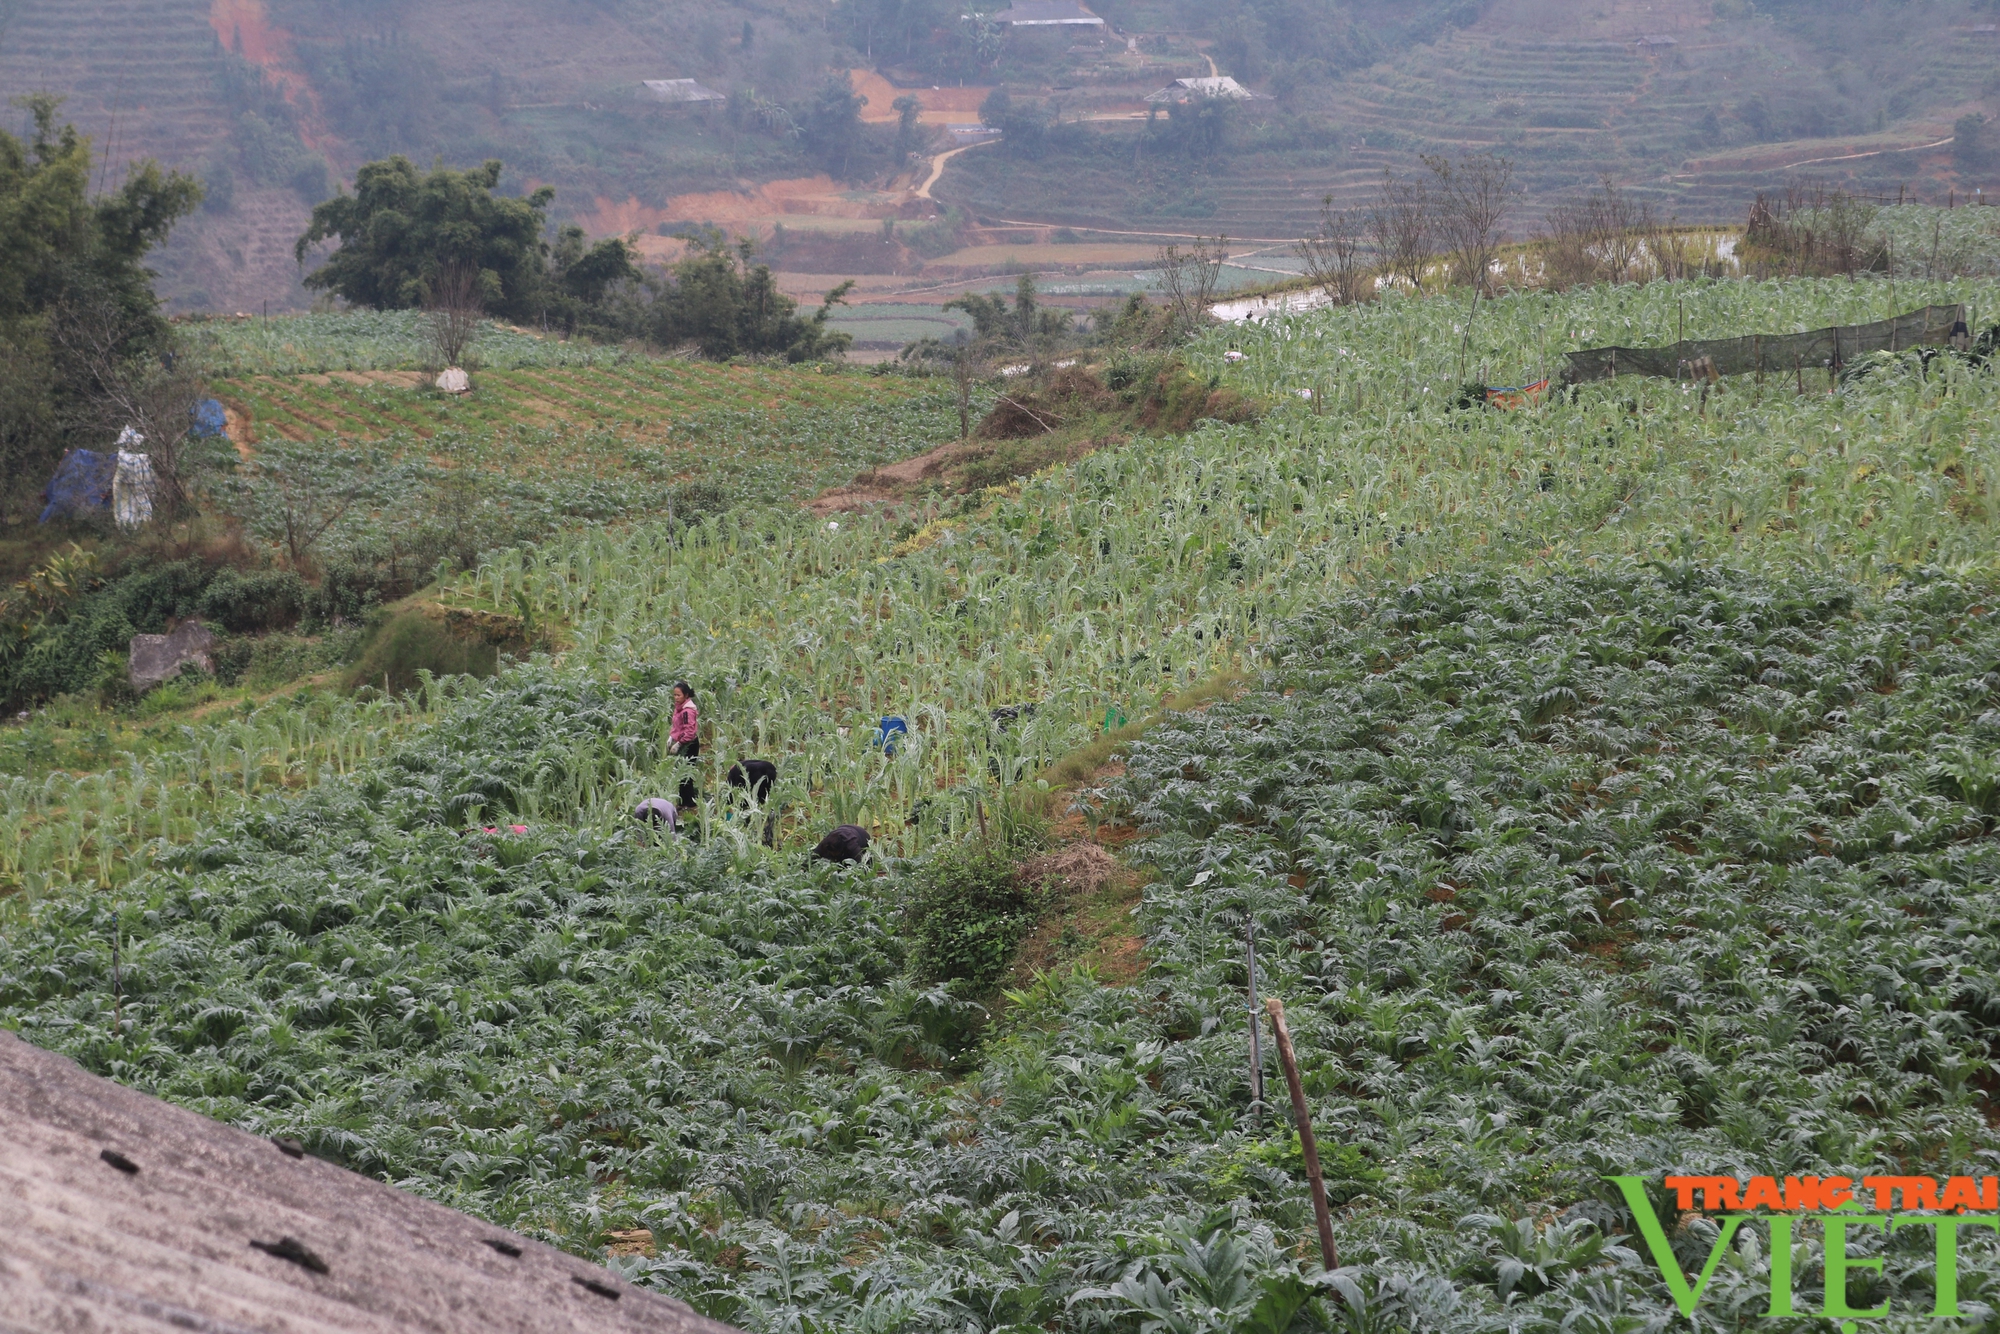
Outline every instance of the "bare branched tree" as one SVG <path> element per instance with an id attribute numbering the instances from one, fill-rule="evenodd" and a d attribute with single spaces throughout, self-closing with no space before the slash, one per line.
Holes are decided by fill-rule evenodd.
<path id="1" fill-rule="evenodd" d="M 120 437 L 128 426 L 144 439 L 154 479 L 154 509 L 161 517 L 170 518 L 188 505 L 194 484 L 190 454 L 193 411 L 204 392 L 205 376 L 196 347 L 182 339 L 151 346 L 141 342 L 142 323 L 108 294 L 86 294 L 65 302 L 54 310 L 48 324 L 49 336 L 71 383 L 88 385 L 88 392 L 71 408 L 71 428 L 108 439 Z"/>
<path id="2" fill-rule="evenodd" d="M 1636 205 L 1607 177 L 1601 178 L 1599 188 L 1585 197 L 1560 203 L 1547 213 L 1539 245 L 1543 285 L 1556 289 L 1606 282 L 1644 281 L 1642 266 L 1646 253 L 1642 239 L 1650 219 L 1650 209 Z"/>
<path id="3" fill-rule="evenodd" d="M 1513 194 L 1513 162 L 1495 152 L 1462 156 L 1454 162 L 1441 156 L 1425 155 L 1422 160 L 1432 176 L 1431 191 L 1441 241 L 1450 252 L 1453 282 L 1469 285 L 1481 294 L 1490 295 L 1493 289 L 1493 264 L 1504 236 L 1500 225 Z"/>
<path id="4" fill-rule="evenodd" d="M 1303 262 L 1308 279 L 1338 304 L 1345 305 L 1366 300 L 1374 294 L 1374 276 L 1371 268 L 1363 262 L 1363 222 L 1351 212 L 1333 208 L 1332 195 L 1323 198 L 1317 234 L 1297 241 L 1295 250 Z"/>
<path id="5" fill-rule="evenodd" d="M 289 451 L 284 458 L 267 453 L 257 464 L 262 525 L 283 541 L 292 567 L 302 571 L 314 545 L 345 514 L 361 495 L 363 487 L 351 469 L 337 467 L 329 460 L 298 451 Z"/>
<path id="6" fill-rule="evenodd" d="M 1670 281 L 1685 279 L 1699 272 L 1705 259 L 1707 248 L 1672 214 L 1660 215 L 1648 205 L 1641 210 L 1638 231 L 1643 239 L 1644 254 L 1654 277 Z"/>
<path id="7" fill-rule="evenodd" d="M 1160 248 L 1156 256 L 1156 266 L 1161 274 L 1161 287 L 1170 315 L 1172 336 L 1186 337 L 1210 322 L 1209 308 L 1215 295 L 1221 268 L 1227 257 L 1226 237 L 1219 235 L 1213 238 L 1196 237 L 1192 245 L 1184 249 L 1174 242 Z"/>
<path id="8" fill-rule="evenodd" d="M 423 331 L 438 370 L 464 366 L 477 340 L 483 315 L 482 287 L 478 270 L 472 265 L 456 262 L 444 266 L 425 283 Z"/>
<path id="9" fill-rule="evenodd" d="M 1423 280 L 1435 256 L 1435 232 L 1432 203 L 1426 183 L 1420 179 L 1398 178 L 1385 169 L 1381 189 L 1368 214 L 1368 232 L 1390 273 L 1408 284 L 1413 292 L 1421 291 Z"/>
<path id="10" fill-rule="evenodd" d="M 1879 209 L 1866 201 L 1820 182 L 1793 180 L 1778 197 L 1759 192 L 1752 206 L 1744 240 L 1757 270 L 1793 276 L 1826 276 L 1848 274 L 1887 266 L 1886 244 L 1873 230 Z"/>

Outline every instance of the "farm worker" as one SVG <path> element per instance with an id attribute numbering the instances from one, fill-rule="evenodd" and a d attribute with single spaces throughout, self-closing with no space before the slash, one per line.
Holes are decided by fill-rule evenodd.
<path id="1" fill-rule="evenodd" d="M 870 837 L 866 829 L 853 825 L 841 825 L 829 832 L 813 849 L 812 856 L 818 859 L 839 863 L 857 862 L 862 859 L 870 843 Z"/>
<path id="2" fill-rule="evenodd" d="M 726 774 L 726 781 L 731 787 L 745 790 L 752 801 L 761 808 L 768 802 L 777 777 L 776 765 L 769 761 L 755 759 L 732 764 Z M 778 811 L 771 810 L 767 811 L 762 840 L 766 846 L 773 846 Z"/>
<path id="3" fill-rule="evenodd" d="M 670 728 L 670 755 L 692 761 L 699 758 L 698 715 L 694 689 L 683 679 L 672 686 L 673 709 Z M 678 792 L 680 808 L 687 809 L 696 803 L 697 785 L 692 771 L 680 781 Z"/>
<path id="4" fill-rule="evenodd" d="M 678 830 L 678 812 L 674 803 L 662 798 L 649 798 L 639 802 L 631 814 L 635 820 L 657 827 L 664 825 L 671 833 Z"/>

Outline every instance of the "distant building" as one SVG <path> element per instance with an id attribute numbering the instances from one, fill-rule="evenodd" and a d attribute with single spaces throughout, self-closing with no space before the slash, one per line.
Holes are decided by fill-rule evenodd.
<path id="1" fill-rule="evenodd" d="M 1178 78 L 1172 84 L 1146 97 L 1145 102 L 1152 104 L 1182 103 L 1213 98 L 1224 98 L 1234 100 L 1254 100 L 1262 96 L 1245 88 L 1230 76 Z"/>
<path id="2" fill-rule="evenodd" d="M 639 95 L 641 100 L 678 105 L 702 104 L 727 102 L 727 95 L 709 88 L 690 78 L 643 81 Z"/>
<path id="3" fill-rule="evenodd" d="M 1104 19 L 1085 10 L 1077 0 L 1016 0 L 1011 8 L 991 16 L 992 22 L 1021 27 L 1079 26 L 1104 26 Z"/>
<path id="4" fill-rule="evenodd" d="M 1644 35 L 1636 40 L 1635 45 L 1641 49 L 1657 49 L 1672 48 L 1678 45 L 1677 39 L 1670 35 L 1656 35 Z"/>

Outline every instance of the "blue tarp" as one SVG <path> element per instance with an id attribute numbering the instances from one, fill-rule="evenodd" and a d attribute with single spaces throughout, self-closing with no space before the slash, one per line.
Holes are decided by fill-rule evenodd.
<path id="1" fill-rule="evenodd" d="M 907 721 L 902 716 L 884 716 L 881 721 L 871 741 L 872 748 L 882 749 L 886 756 L 894 757 L 897 749 L 896 737 L 908 735 Z"/>
<path id="2" fill-rule="evenodd" d="M 219 401 L 209 398 L 198 401 L 190 411 L 194 422 L 190 433 L 197 438 L 226 437 L 226 411 Z"/>
<path id="3" fill-rule="evenodd" d="M 65 455 L 52 479 L 44 490 L 45 507 L 38 522 L 45 523 L 62 515 L 82 515 L 110 510 L 117 463 L 117 453 L 74 449 Z"/>

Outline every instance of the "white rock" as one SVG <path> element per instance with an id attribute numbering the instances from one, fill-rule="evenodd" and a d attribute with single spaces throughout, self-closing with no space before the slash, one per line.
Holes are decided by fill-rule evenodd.
<path id="1" fill-rule="evenodd" d="M 441 372 L 436 380 L 436 387 L 441 391 L 452 394 L 461 394 L 469 392 L 471 387 L 468 374 L 462 368 L 452 367 Z"/>

